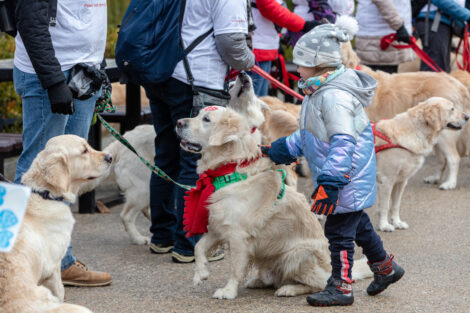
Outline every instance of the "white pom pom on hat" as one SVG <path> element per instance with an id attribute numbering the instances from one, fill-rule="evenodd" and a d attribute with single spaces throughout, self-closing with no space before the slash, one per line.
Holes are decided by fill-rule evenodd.
<path id="1" fill-rule="evenodd" d="M 344 30 L 348 35 L 351 41 L 355 35 L 358 31 L 358 23 L 356 19 L 352 17 L 345 15 L 343 15 L 338 17 L 334 25 L 339 28 Z"/>

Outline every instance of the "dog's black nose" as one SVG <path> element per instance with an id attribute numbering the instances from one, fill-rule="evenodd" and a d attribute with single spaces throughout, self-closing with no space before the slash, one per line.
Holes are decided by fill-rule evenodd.
<path id="1" fill-rule="evenodd" d="M 185 127 L 186 125 L 185 121 L 182 119 L 181 119 L 177 121 L 176 126 L 178 129 L 181 129 Z"/>
<path id="2" fill-rule="evenodd" d="M 466 114 L 465 113 L 464 119 L 467 121 L 470 119 L 470 116 Z"/>
<path id="3" fill-rule="evenodd" d="M 110 154 L 106 154 L 104 158 L 105 161 L 109 163 L 112 163 L 112 156 Z"/>

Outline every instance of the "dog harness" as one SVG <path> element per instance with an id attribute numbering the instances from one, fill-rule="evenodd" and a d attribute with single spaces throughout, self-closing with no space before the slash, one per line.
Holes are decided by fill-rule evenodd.
<path id="1" fill-rule="evenodd" d="M 246 160 L 241 163 L 228 163 L 214 170 L 208 170 L 198 176 L 199 178 L 196 183 L 196 187 L 186 192 L 183 219 L 184 230 L 187 232 L 186 237 L 189 237 L 206 233 L 209 220 L 209 212 L 207 208 L 209 197 L 217 190 L 231 184 L 242 181 L 247 179 L 247 173 L 239 173 L 235 171 L 237 166 L 246 167 L 257 161 L 260 157 L 250 160 Z M 285 181 L 286 174 L 284 170 L 280 170 L 282 173 L 282 188 L 276 199 L 282 199 L 285 192 Z"/>
<path id="2" fill-rule="evenodd" d="M 382 139 L 388 143 L 379 146 L 375 146 L 375 152 L 376 154 L 381 151 L 393 148 L 399 148 L 407 150 L 409 150 L 404 147 L 396 144 L 393 144 L 390 138 L 378 130 L 376 128 L 376 123 L 371 123 L 374 139 L 374 145 L 375 143 L 375 137 L 378 137 Z"/>

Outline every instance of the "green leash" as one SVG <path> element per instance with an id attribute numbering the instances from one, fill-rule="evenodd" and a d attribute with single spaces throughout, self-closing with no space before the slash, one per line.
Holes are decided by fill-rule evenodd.
<path id="1" fill-rule="evenodd" d="M 116 130 L 109 125 L 101 116 L 100 114 L 96 114 L 98 118 L 106 129 L 110 132 L 113 137 L 123 144 L 138 156 L 140 160 L 158 176 L 166 181 L 171 182 L 182 188 L 187 190 L 191 190 L 192 186 L 184 185 L 179 183 L 175 181 L 159 168 L 145 159 L 139 155 L 132 145 Z"/>

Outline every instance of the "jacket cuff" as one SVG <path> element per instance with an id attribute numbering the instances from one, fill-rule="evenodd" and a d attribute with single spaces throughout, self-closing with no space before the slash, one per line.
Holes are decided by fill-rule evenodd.
<path id="1" fill-rule="evenodd" d="M 336 188 L 341 189 L 350 182 L 349 178 L 345 176 L 333 176 L 322 174 L 318 176 L 317 180 L 317 184 L 319 185 L 323 185 L 330 186 Z"/>

